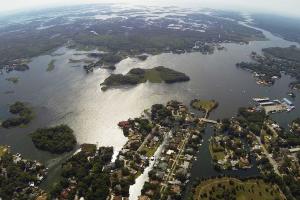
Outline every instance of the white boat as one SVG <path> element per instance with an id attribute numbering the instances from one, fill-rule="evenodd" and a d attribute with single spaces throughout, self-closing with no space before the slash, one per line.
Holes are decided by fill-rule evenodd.
<path id="1" fill-rule="evenodd" d="M 270 101 L 270 98 L 266 97 L 262 97 L 264 98 L 253 98 L 253 100 L 257 102 L 266 101 Z"/>

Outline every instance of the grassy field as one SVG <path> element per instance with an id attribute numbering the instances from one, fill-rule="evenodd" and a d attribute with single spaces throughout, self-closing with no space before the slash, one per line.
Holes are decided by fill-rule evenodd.
<path id="1" fill-rule="evenodd" d="M 7 146 L 0 146 L 0 159 L 6 152 L 7 154 L 8 150 Z"/>
<path id="2" fill-rule="evenodd" d="M 164 80 L 161 77 L 160 73 L 157 70 L 153 69 L 148 69 L 147 71 L 146 69 L 145 76 L 145 80 L 143 82 L 147 80 L 152 83 L 160 83 Z"/>
<path id="3" fill-rule="evenodd" d="M 212 157 L 214 160 L 214 158 L 218 160 L 223 160 L 225 156 L 224 148 L 220 146 L 215 144 L 216 143 L 210 142 L 209 145 L 209 150 Z"/>
<path id="4" fill-rule="evenodd" d="M 50 61 L 48 65 L 47 70 L 49 72 L 54 70 L 55 66 L 54 64 L 56 60 L 54 59 Z"/>
<path id="5" fill-rule="evenodd" d="M 145 82 L 148 81 L 152 83 L 160 83 L 164 81 L 164 82 L 168 83 L 168 81 L 174 82 L 178 82 L 176 80 L 177 78 L 180 82 L 180 78 L 185 77 L 185 76 L 183 73 L 175 71 L 171 69 L 166 68 L 159 66 L 161 67 L 157 67 L 150 69 L 145 69 L 145 72 L 144 77 L 141 81 L 141 82 Z M 187 81 L 187 80 L 188 79 L 184 80 Z"/>
<path id="6" fill-rule="evenodd" d="M 146 156 L 150 158 L 151 157 L 153 156 L 157 149 L 159 145 L 159 144 L 156 146 L 148 148 L 150 147 L 145 147 L 142 149 L 146 151 Z"/>
<path id="7" fill-rule="evenodd" d="M 218 103 L 216 101 L 212 100 L 206 100 L 194 99 L 196 100 L 192 100 L 191 105 L 192 107 L 196 109 L 201 110 L 208 113 L 212 111 L 212 110 L 218 106 Z"/>
<path id="8" fill-rule="evenodd" d="M 100 84 L 103 85 L 102 90 L 106 91 L 109 87 L 113 86 L 132 85 L 136 85 L 142 83 L 144 83 L 148 81 L 152 83 L 159 83 L 164 82 L 168 84 L 169 84 L 177 82 L 183 82 L 191 80 L 188 76 L 183 73 L 161 66 L 160 66 L 150 69 L 132 68 L 126 75 L 120 74 L 113 74 L 104 80 L 104 82 Z"/>
<path id="9" fill-rule="evenodd" d="M 200 183 L 195 189 L 193 200 L 204 200 L 213 198 L 214 199 L 225 199 L 225 196 L 230 197 L 226 199 L 247 200 L 275 200 L 275 199 L 279 200 L 283 200 L 285 199 L 277 185 L 265 183 L 263 180 L 257 179 L 242 181 L 238 179 L 234 178 L 225 177 L 223 178 L 210 179 Z"/>

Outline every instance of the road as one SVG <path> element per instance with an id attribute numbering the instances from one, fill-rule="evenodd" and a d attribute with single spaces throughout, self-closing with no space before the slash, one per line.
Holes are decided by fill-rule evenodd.
<path id="1" fill-rule="evenodd" d="M 167 177 L 164 182 L 167 184 L 170 178 L 174 172 L 174 171 L 176 168 L 177 163 L 185 148 L 186 142 L 187 144 L 188 139 L 190 136 L 189 132 L 188 135 L 187 133 L 183 141 L 178 154 L 177 154 L 175 159 L 171 167 L 170 171 L 167 176 Z M 160 193 L 161 192 L 162 194 L 165 189 L 165 186 L 162 186 Z"/>
<path id="2" fill-rule="evenodd" d="M 274 159 L 273 159 L 264 146 L 261 141 L 260 137 L 258 136 L 256 136 L 257 139 L 260 145 L 261 146 L 264 153 L 268 159 L 271 165 L 272 165 L 275 172 L 277 174 L 280 176 L 281 176 L 281 175 L 278 169 L 278 165 Z"/>
<path id="3" fill-rule="evenodd" d="M 152 133 L 149 133 L 146 137 L 143 142 L 137 150 L 137 152 L 141 151 L 142 150 L 144 146 L 150 138 L 152 135 Z"/>
<path id="4" fill-rule="evenodd" d="M 265 125 L 270 129 L 268 130 L 272 130 L 271 131 L 276 138 L 278 135 L 277 131 L 268 123 L 265 123 Z"/>

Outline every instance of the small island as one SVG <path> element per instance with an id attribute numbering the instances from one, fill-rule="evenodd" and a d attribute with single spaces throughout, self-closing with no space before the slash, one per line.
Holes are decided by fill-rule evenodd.
<path id="1" fill-rule="evenodd" d="M 141 61 L 145 61 L 148 57 L 148 55 L 143 54 L 141 55 L 135 56 Z"/>
<path id="2" fill-rule="evenodd" d="M 22 61 L 15 61 L 17 62 L 13 63 L 3 66 L 0 67 L 0 70 L 4 69 L 7 73 L 14 71 L 25 72 L 23 71 L 29 70 L 29 66 L 27 64 L 23 63 L 20 62 Z"/>
<path id="3" fill-rule="evenodd" d="M 87 56 L 95 58 L 99 58 L 99 60 L 95 62 L 92 62 L 87 65 L 83 66 L 83 67 L 87 73 L 92 72 L 93 72 L 94 68 L 99 67 L 105 69 L 111 70 L 115 70 L 116 68 L 116 66 L 114 66 L 125 58 L 125 57 L 121 55 L 113 53 L 91 53 Z"/>
<path id="4" fill-rule="evenodd" d="M 55 66 L 55 64 L 54 64 L 56 60 L 54 59 L 49 62 L 49 63 L 46 71 L 49 72 L 54 70 Z"/>
<path id="5" fill-rule="evenodd" d="M 19 82 L 19 78 L 17 77 L 10 77 L 5 79 L 7 80 L 7 81 L 15 84 Z"/>
<path id="6" fill-rule="evenodd" d="M 218 102 L 217 102 L 214 100 L 205 100 L 196 99 L 192 100 L 190 104 L 192 108 L 205 112 L 205 113 L 206 118 L 208 114 L 213 110 L 218 107 Z"/>
<path id="7" fill-rule="evenodd" d="M 119 63 L 124 57 L 118 53 L 109 52 L 107 53 L 99 53 L 95 52 L 93 53 L 88 53 L 88 55 L 86 56 L 93 58 L 98 58 L 100 62 L 101 61 L 104 64 L 111 64 L 113 65 Z"/>
<path id="8" fill-rule="evenodd" d="M 102 64 L 107 65 L 114 65 L 118 63 L 124 59 L 124 57 L 118 54 L 112 53 L 105 53 L 107 54 L 103 54 L 101 59 L 100 59 L 102 62 Z"/>
<path id="9" fill-rule="evenodd" d="M 181 72 L 176 71 L 162 66 L 159 66 L 154 68 L 150 69 L 132 68 L 126 75 L 118 74 L 113 74 L 106 78 L 103 83 L 100 84 L 104 87 L 100 88 L 104 91 L 112 87 L 126 85 L 136 85 L 148 81 L 152 83 L 159 83 L 164 82 L 169 84 L 171 83 L 189 81 L 190 79 L 187 75 Z"/>
<path id="10" fill-rule="evenodd" d="M 31 135 L 32 140 L 35 146 L 39 149 L 53 153 L 59 154 L 71 151 L 73 150 L 77 142 L 75 136 L 73 135 L 73 131 L 69 126 L 65 125 L 60 125 L 54 127 L 38 129 L 33 133 Z"/>
<path id="11" fill-rule="evenodd" d="M 78 60 L 70 58 L 68 62 L 71 63 L 80 63 L 84 61 L 83 59 Z"/>
<path id="12" fill-rule="evenodd" d="M 25 125 L 29 124 L 32 119 L 33 119 L 33 113 L 31 109 L 22 102 L 20 102 L 18 101 L 11 105 L 10 105 L 9 109 L 10 113 L 17 115 L 20 115 L 17 117 L 7 119 L 2 123 L 2 127 L 7 128 L 8 128 Z"/>

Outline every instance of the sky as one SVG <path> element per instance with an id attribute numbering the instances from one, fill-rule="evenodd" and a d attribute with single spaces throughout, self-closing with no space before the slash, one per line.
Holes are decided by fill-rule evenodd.
<path id="1" fill-rule="evenodd" d="M 280 15 L 295 16 L 300 17 L 300 0 L 0 0 L 0 12 L 5 13 L 14 11 L 34 8 L 49 7 L 74 4 L 91 3 L 120 3 L 140 5 L 165 6 L 193 7 L 194 8 L 201 7 L 219 9 L 227 9 L 239 11 L 259 12 L 279 14 Z"/>

